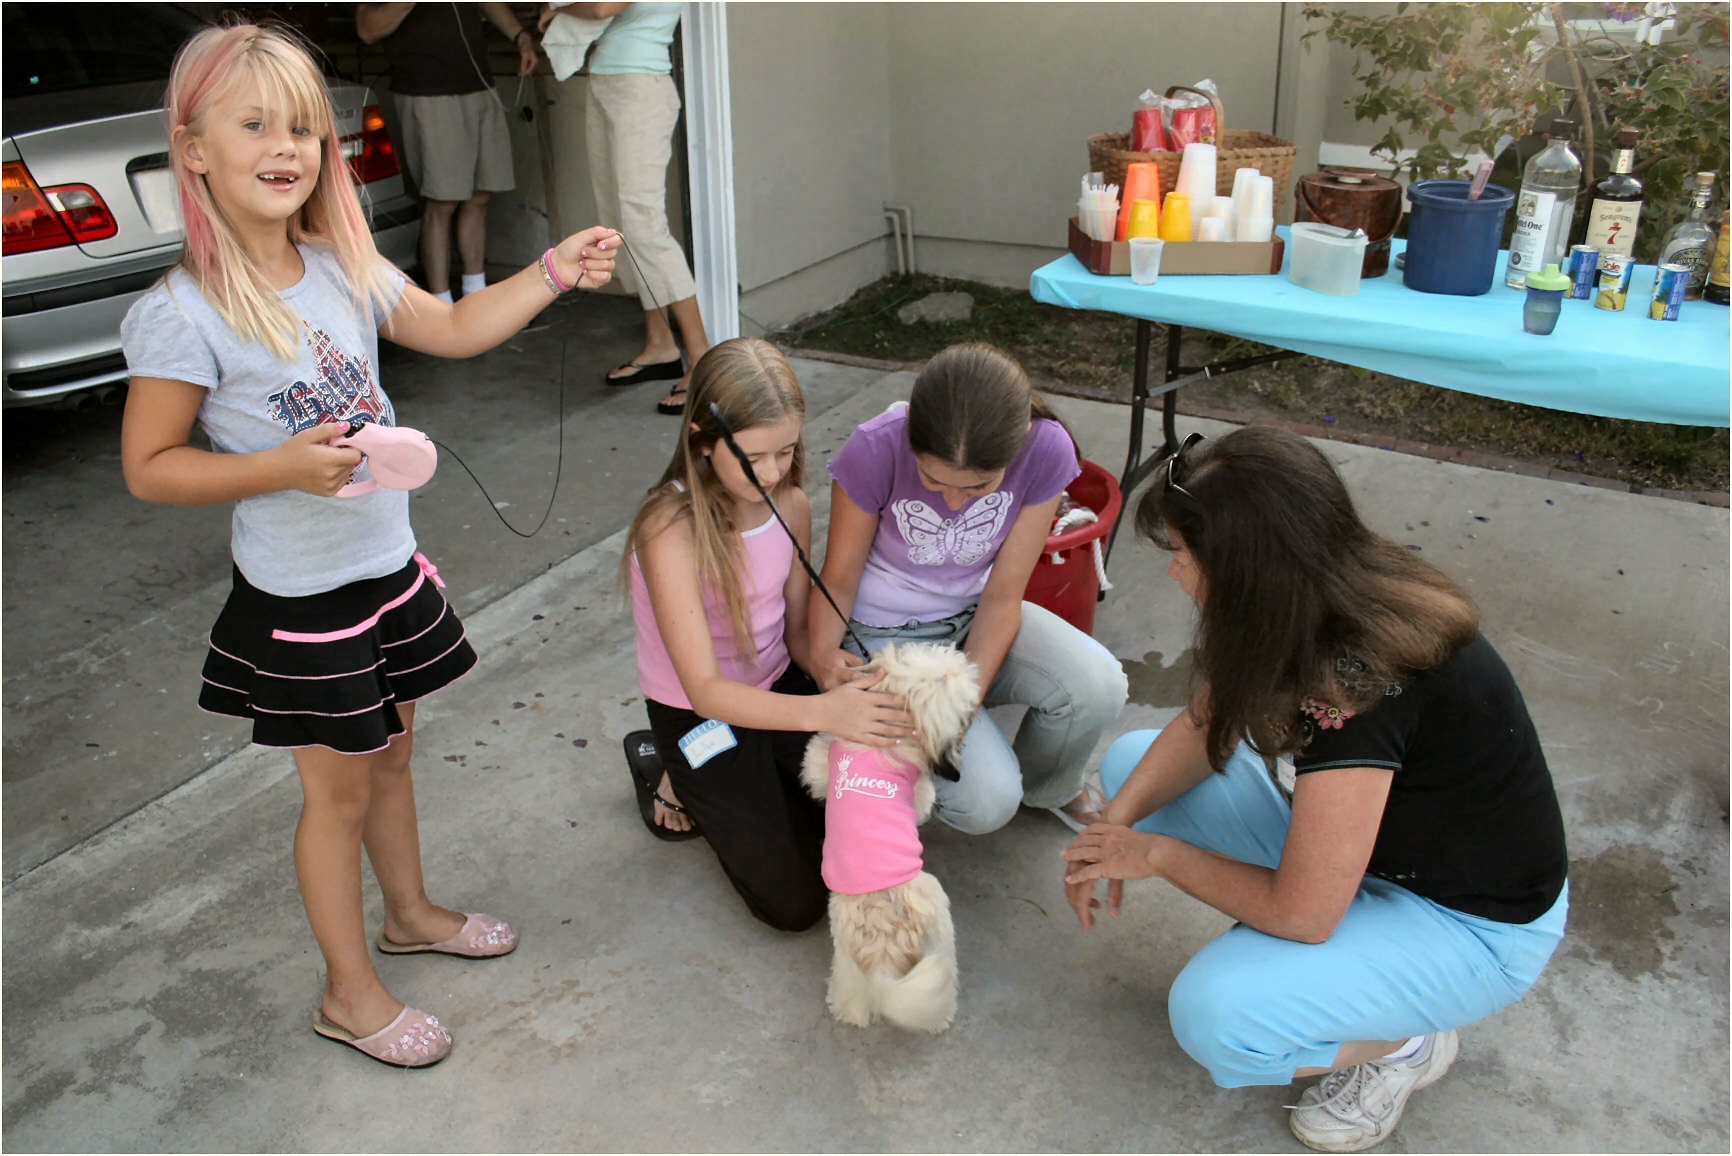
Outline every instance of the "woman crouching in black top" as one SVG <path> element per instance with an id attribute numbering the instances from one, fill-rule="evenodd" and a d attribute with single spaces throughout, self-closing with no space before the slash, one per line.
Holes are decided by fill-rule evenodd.
<path id="1" fill-rule="evenodd" d="M 1111 804 L 1065 852 L 1068 896 L 1086 930 L 1094 924 L 1096 882 L 1108 879 L 1108 912 L 1118 914 L 1124 879 L 1161 878 L 1240 922 L 1192 958 L 1170 990 L 1169 1011 L 1177 1041 L 1224 1087 L 1276 1084 L 1322 1074 L 1288 1116 L 1297 1138 L 1319 1151 L 1355 1152 L 1387 1140 L 1413 1091 L 1440 1079 L 1458 1054 L 1457 1030 L 1517 1000 L 1534 984 L 1563 934 L 1567 907 L 1565 835 L 1552 781 L 1526 706 L 1504 662 L 1479 632 L 1477 607 L 1441 572 L 1363 525 L 1336 470 L 1311 443 L 1277 429 L 1248 427 L 1210 443 L 1194 434 L 1168 463 L 1138 510 L 1138 529 L 1173 554 L 1168 573 L 1198 604 L 1197 689 L 1189 708 L 1163 730 L 1128 733 L 1111 747 L 1100 770 Z"/>

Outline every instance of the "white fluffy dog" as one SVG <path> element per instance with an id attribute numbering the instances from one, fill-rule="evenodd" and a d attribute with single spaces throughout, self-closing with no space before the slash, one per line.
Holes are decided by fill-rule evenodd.
<path id="1" fill-rule="evenodd" d="M 827 1003 L 836 1020 L 861 1027 L 881 1017 L 905 1029 L 938 1033 L 950 1027 L 956 1009 L 957 969 L 949 900 L 938 880 L 923 870 L 917 825 L 929 816 L 935 800 L 934 774 L 953 779 L 960 747 L 978 703 L 978 671 L 961 651 L 945 643 L 890 644 L 875 652 L 864 670 L 886 673 L 874 689 L 904 697 L 916 734 L 890 748 L 871 748 L 822 733 L 814 736 L 806 751 L 802 780 L 812 795 L 827 802 L 823 876 L 830 889 L 829 913 L 834 949 Z"/>

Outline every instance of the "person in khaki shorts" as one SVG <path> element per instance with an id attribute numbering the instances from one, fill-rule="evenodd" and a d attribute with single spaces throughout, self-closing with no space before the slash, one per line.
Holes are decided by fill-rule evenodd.
<path id="1" fill-rule="evenodd" d="M 449 302 L 452 224 L 454 219 L 464 295 L 485 287 L 484 262 L 487 206 L 492 194 L 514 188 L 511 152 L 503 104 L 495 93 L 487 62 L 485 19 L 514 41 L 520 53 L 519 75 L 528 75 L 537 64 L 536 40 L 503 3 L 363 3 L 356 6 L 357 33 L 367 44 L 382 43 L 387 55 L 405 162 L 423 200 L 419 255 L 429 291 Z"/>
<path id="2" fill-rule="evenodd" d="M 599 217 L 621 231 L 636 263 L 623 261 L 615 272 L 624 285 L 635 288 L 645 312 L 645 342 L 641 354 L 605 375 L 608 386 L 630 386 L 646 381 L 678 381 L 670 394 L 658 401 L 657 411 L 677 416 L 683 412 L 688 374 L 682 367 L 681 344 L 689 367 L 710 348 L 686 255 L 669 230 L 666 203 L 666 183 L 674 130 L 680 111 L 680 97 L 672 78 L 670 47 L 684 5 L 677 3 L 573 3 L 542 9 L 542 28 L 560 11 L 589 19 L 613 18 L 595 43 L 588 63 L 587 148 Z M 679 344 L 671 326 L 679 326 Z"/>

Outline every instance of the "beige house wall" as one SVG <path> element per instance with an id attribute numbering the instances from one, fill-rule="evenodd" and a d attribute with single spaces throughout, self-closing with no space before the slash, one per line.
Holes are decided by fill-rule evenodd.
<path id="1" fill-rule="evenodd" d="M 907 204 L 914 214 L 917 268 L 923 272 L 1015 285 L 1060 251 L 1092 133 L 1128 130 L 1137 95 L 1147 89 L 1212 77 L 1222 90 L 1229 126 L 1274 131 L 1283 7 L 1295 21 L 1298 6 L 1275 4 L 733 4 L 728 14 L 743 314 L 772 328 L 828 308 L 895 267 L 883 203 Z"/>

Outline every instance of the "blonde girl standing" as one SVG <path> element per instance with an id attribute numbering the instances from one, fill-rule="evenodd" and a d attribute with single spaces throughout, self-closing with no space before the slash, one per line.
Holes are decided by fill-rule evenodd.
<path id="1" fill-rule="evenodd" d="M 622 568 L 633 601 L 639 678 L 651 729 L 626 738 L 644 822 L 661 839 L 703 836 L 753 916 L 781 930 L 810 928 L 826 911 L 827 890 L 820 876 L 823 811 L 798 782 L 802 755 L 812 731 L 828 731 L 873 746 L 888 746 L 912 726 L 902 700 L 868 691 L 882 676 L 847 679 L 821 696 L 807 673 L 806 610 L 810 579 L 796 563 L 794 540 L 809 553 L 812 509 L 802 488 L 804 398 L 791 365 L 772 344 L 742 337 L 717 344 L 694 367 L 685 413 L 685 433 L 631 526 Z M 732 430 L 758 481 L 787 521 L 787 534 L 728 446 L 712 404 Z"/>
<path id="2" fill-rule="evenodd" d="M 438 1018 L 397 1001 L 374 970 L 364 928 L 360 855 L 365 846 L 386 901 L 379 950 L 484 957 L 511 952 L 518 936 L 503 920 L 435 906 L 424 890 L 411 770 L 415 702 L 467 673 L 477 660 L 429 562 L 417 551 L 405 493 L 379 487 L 356 497 L 334 497 L 354 476 L 367 480 L 359 451 L 327 444 L 358 421 L 393 427 L 397 416 L 377 377 L 377 334 L 429 355 L 471 357 L 509 338 L 568 286 L 606 283 L 618 237 L 597 227 L 569 237 L 528 269 L 453 306 L 417 289 L 378 256 L 366 226 L 322 79 L 308 52 L 289 32 L 243 24 L 200 31 L 182 48 L 170 77 L 166 111 L 186 233 L 183 261 L 130 309 L 122 329 L 131 382 L 121 438 L 128 489 L 143 500 L 182 505 L 233 503 L 234 588 L 213 629 L 199 702 L 205 710 L 252 720 L 254 744 L 292 750 L 305 798 L 293 850 L 302 899 L 328 971 L 314 1030 L 390 1064 L 418 1068 L 445 1057 L 453 1040 Z M 210 438 L 210 451 L 189 444 L 195 421 Z"/>

